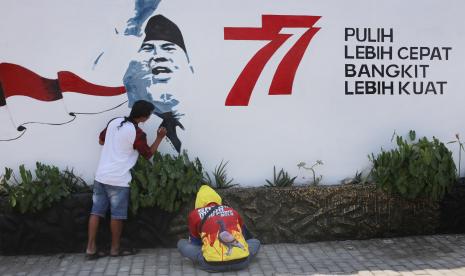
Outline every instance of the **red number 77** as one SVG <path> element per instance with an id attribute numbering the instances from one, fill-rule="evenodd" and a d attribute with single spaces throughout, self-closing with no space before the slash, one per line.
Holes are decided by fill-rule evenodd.
<path id="1" fill-rule="evenodd" d="M 295 43 L 286 54 L 279 64 L 273 78 L 269 91 L 269 95 L 282 95 L 291 94 L 295 74 L 306 49 L 314 35 L 318 32 L 319 28 L 312 26 L 322 17 L 318 16 L 273 15 L 262 15 L 262 28 L 242 27 L 224 27 L 224 40 L 267 40 L 271 41 L 258 51 L 249 61 L 240 74 L 230 91 L 226 99 L 225 106 L 247 106 L 249 102 L 253 89 L 258 79 L 266 64 L 277 50 L 293 34 L 280 34 L 281 28 L 309 28 Z"/>

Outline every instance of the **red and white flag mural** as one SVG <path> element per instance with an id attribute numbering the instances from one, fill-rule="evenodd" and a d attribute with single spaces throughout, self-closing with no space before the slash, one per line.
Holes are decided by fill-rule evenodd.
<path id="1" fill-rule="evenodd" d="M 38 74 L 19 65 L 10 63 L 0 63 L 0 108 L 7 105 L 7 98 L 14 96 L 24 96 L 32 98 L 39 101 L 51 102 L 58 101 L 63 99 L 63 93 L 71 92 L 96 96 L 116 96 L 126 93 L 124 86 L 116 87 L 110 87 L 93 84 L 84 80 L 72 72 L 66 71 L 61 71 L 57 73 L 57 79 L 51 79 L 43 77 Z M 16 126 L 18 131 L 23 132 L 18 136 L 7 139 L 0 138 L 0 140 L 9 140 L 19 138 L 26 130 L 25 125 L 34 123 L 55 125 L 60 124 L 65 124 L 73 121 L 77 114 L 90 114 L 75 110 L 68 113 L 72 118 L 62 122 L 43 122 L 39 121 L 23 122 L 15 122 L 15 119 L 9 114 L 12 124 Z M 66 106 L 66 102 L 62 101 L 65 110 L 67 110 Z M 31 113 L 35 113 L 32 109 Z M 8 109 L 5 110 L 9 113 Z"/>

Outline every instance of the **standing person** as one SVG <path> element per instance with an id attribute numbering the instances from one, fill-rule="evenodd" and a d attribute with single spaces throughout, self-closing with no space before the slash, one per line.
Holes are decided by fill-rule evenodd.
<path id="1" fill-rule="evenodd" d="M 137 125 L 148 120 L 154 109 L 154 105 L 149 102 L 141 100 L 134 103 L 131 110 L 129 117 L 120 118 L 116 118 L 110 121 L 105 129 L 100 133 L 99 142 L 103 147 L 94 183 L 93 198 L 93 204 L 88 226 L 88 241 L 86 253 L 86 259 L 94 259 L 103 256 L 103 252 L 97 250 L 96 243 L 96 236 L 98 229 L 100 217 L 104 217 L 109 207 L 111 211 L 111 243 L 110 256 L 119 256 L 130 255 L 136 252 L 132 249 L 122 249 L 120 246 L 120 241 L 123 225 L 123 220 L 127 219 L 127 214 L 129 198 L 129 184 L 131 180 L 131 175 L 130 170 L 135 164 L 140 154 L 148 160 L 157 150 L 159 145 L 166 134 L 166 128 L 158 128 L 155 140 L 150 147 L 147 143 L 146 135 Z"/>
<path id="2" fill-rule="evenodd" d="M 206 185 L 202 185 L 198 191 L 195 203 L 195 210 L 191 211 L 188 218 L 189 230 L 190 235 L 189 240 L 183 239 L 179 241 L 177 246 L 182 256 L 189 258 L 202 269 L 213 272 L 239 270 L 248 266 L 252 258 L 258 253 L 260 246 L 260 241 L 249 237 L 250 235 L 238 212 L 232 208 L 222 204 L 222 199 L 213 189 Z"/>

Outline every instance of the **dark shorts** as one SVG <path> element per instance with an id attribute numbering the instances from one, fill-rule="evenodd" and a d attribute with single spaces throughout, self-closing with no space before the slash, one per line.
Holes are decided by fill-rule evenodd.
<path id="1" fill-rule="evenodd" d="M 110 207 L 112 219 L 127 219 L 127 215 L 129 198 L 129 194 L 130 188 L 128 187 L 113 186 L 111 185 L 103 184 L 97 181 L 94 181 L 93 194 L 93 204 L 91 214 L 96 215 L 101 217 L 105 217 L 108 209 Z"/>

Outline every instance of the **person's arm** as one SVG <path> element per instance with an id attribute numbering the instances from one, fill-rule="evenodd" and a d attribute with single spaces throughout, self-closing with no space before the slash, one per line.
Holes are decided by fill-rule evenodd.
<path id="1" fill-rule="evenodd" d="M 99 143 L 100 145 L 104 145 L 106 133 L 107 128 L 104 129 L 104 131 L 103 129 L 99 135 Z"/>
<path id="2" fill-rule="evenodd" d="M 148 159 L 152 157 L 153 155 L 157 150 L 159 145 L 165 136 L 166 134 L 166 129 L 164 128 L 159 128 L 157 131 L 157 136 L 155 140 L 150 147 L 149 145 L 148 147 L 146 135 L 140 128 L 136 128 L 136 136 L 133 147 L 135 149 L 145 158 Z"/>
<path id="3" fill-rule="evenodd" d="M 254 238 L 253 236 L 248 229 L 244 223 L 242 226 L 242 233 L 245 240 L 248 240 Z"/>
<path id="4" fill-rule="evenodd" d="M 200 233 L 198 233 L 198 229 L 200 221 L 200 219 L 196 211 L 194 210 L 193 212 L 192 210 L 188 217 L 189 239 L 190 243 L 194 244 L 195 245 L 200 245 L 202 244 L 200 236 Z"/>
<path id="5" fill-rule="evenodd" d="M 152 156 L 157 150 L 159 145 L 163 139 L 166 135 L 167 131 L 164 127 L 160 127 L 157 131 L 157 135 L 155 140 L 150 147 L 150 152 L 151 150 Z"/>
<path id="6" fill-rule="evenodd" d="M 191 235 L 189 235 L 189 239 L 190 243 L 194 244 L 195 245 L 200 245 L 198 246 L 202 245 L 201 239 L 193 236 Z"/>
<path id="7" fill-rule="evenodd" d="M 242 219 L 242 218 L 237 211 L 235 211 L 237 215 L 239 224 L 241 227 L 242 234 L 245 240 L 252 239 L 253 237 L 253 236 L 249 231 Z"/>

